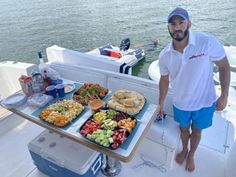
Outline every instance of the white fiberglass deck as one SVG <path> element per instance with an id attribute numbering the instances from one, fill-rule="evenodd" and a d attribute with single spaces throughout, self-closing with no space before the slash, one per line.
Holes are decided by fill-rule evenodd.
<path id="1" fill-rule="evenodd" d="M 236 135 L 235 131 L 236 123 L 236 108 L 234 104 L 229 103 L 228 108 L 235 111 L 228 112 L 228 116 L 215 116 L 213 120 L 213 126 L 203 132 L 202 139 L 195 158 L 196 168 L 194 172 L 190 173 L 184 170 L 184 164 L 180 166 L 176 164 L 174 160 L 175 154 L 180 148 L 179 130 L 177 125 L 175 125 L 171 117 L 166 118 L 163 123 L 165 131 L 164 135 L 164 144 L 162 141 L 162 124 L 156 121 L 152 126 L 147 136 L 141 144 L 133 159 L 128 163 L 122 163 L 122 170 L 118 177 L 134 176 L 141 177 L 224 177 L 226 158 L 231 157 L 235 158 L 228 165 L 229 167 L 231 163 L 231 176 L 229 175 L 226 177 L 235 177 L 236 172 L 234 167 L 235 163 L 236 151 L 235 139 Z M 34 164 L 28 151 L 27 144 L 45 129 L 22 118 L 13 115 L 0 119 L 0 177 L 45 177 L 45 175 L 38 171 Z M 154 82 L 139 78 L 86 67 L 76 65 L 55 63 L 50 65 L 61 74 L 61 76 L 70 80 L 85 82 L 96 82 L 106 87 L 110 90 L 115 91 L 119 89 L 125 88 L 137 91 L 145 95 L 145 97 L 155 103 L 158 99 L 158 85 Z M 171 93 L 166 98 L 165 112 L 170 116 L 172 110 Z M 160 165 L 159 160 L 165 163 L 165 152 L 168 152 L 168 161 L 165 168 L 167 172 L 163 172 L 163 168 L 159 169 L 157 165 Z M 229 153 L 230 146 L 233 150 L 234 155 Z M 139 165 L 144 163 L 142 159 L 146 160 L 146 165 Z M 15 69 L 12 69 L 14 76 L 16 75 Z M 101 171 L 98 176 L 102 176 Z M 6 83 L 9 81 L 5 79 Z"/>
<path id="2" fill-rule="evenodd" d="M 45 177 L 45 175 L 39 171 L 37 169 L 34 164 L 28 151 L 27 145 L 29 141 L 30 141 L 41 132 L 44 130 L 42 127 L 37 126 L 37 125 L 19 117 L 15 115 L 12 115 L 0 121 L 0 145 L 1 143 L 0 150 L 0 168 L 1 176 L 6 177 Z M 200 145 L 199 149 L 197 150 L 195 162 L 196 162 L 196 170 L 192 173 L 186 172 L 184 169 L 184 164 L 180 166 L 174 163 L 171 169 L 167 169 L 166 173 L 161 171 L 163 170 L 158 169 L 158 163 L 151 161 L 154 163 L 147 165 L 139 165 L 144 163 L 142 159 L 150 161 L 149 157 L 144 155 L 145 151 L 149 151 L 148 147 L 149 148 L 154 149 L 156 143 L 151 140 L 146 138 L 144 141 L 148 142 L 153 146 L 145 147 L 146 143 L 142 143 L 139 149 L 134 158 L 131 162 L 127 163 L 122 163 L 122 171 L 117 177 L 125 177 L 128 173 L 130 177 L 131 176 L 142 177 L 146 176 L 153 177 L 201 177 L 224 177 L 225 158 L 219 153 L 208 148 Z M 158 146 L 156 146 L 156 154 L 153 154 L 153 157 L 158 156 Z M 103 176 L 100 171 L 99 176 Z"/>

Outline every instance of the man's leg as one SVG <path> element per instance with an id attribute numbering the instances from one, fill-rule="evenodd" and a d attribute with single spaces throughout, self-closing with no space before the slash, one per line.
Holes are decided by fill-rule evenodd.
<path id="1" fill-rule="evenodd" d="M 190 139 L 190 150 L 188 154 L 186 166 L 186 170 L 190 171 L 191 173 L 195 168 L 194 159 L 194 155 L 197 148 L 201 139 L 201 129 L 193 128 L 195 127 L 191 126 L 192 134 L 191 132 Z"/>
<path id="2" fill-rule="evenodd" d="M 182 151 L 178 154 L 177 154 L 175 159 L 178 164 L 182 164 L 186 157 L 187 157 L 188 151 L 188 144 L 190 137 L 190 132 L 189 130 L 190 126 L 189 126 L 185 128 L 180 127 L 181 135 L 182 147 L 183 147 Z"/>

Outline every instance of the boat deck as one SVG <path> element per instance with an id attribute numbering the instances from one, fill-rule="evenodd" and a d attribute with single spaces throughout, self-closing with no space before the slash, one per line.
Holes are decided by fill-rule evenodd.
<path id="1" fill-rule="evenodd" d="M 10 111 L 7 110 L 0 106 L 0 119 L 9 114 L 10 114 Z"/>
<path id="2" fill-rule="evenodd" d="M 47 177 L 37 169 L 32 160 L 29 152 L 27 146 L 28 143 L 40 133 L 45 129 L 37 125 L 15 115 L 12 114 L 6 118 L 0 121 L 0 161 L 0 168 L 1 176 L 8 177 Z M 196 170 L 191 173 L 184 171 L 184 165 L 178 165 L 174 163 L 171 169 L 166 169 L 168 171 L 162 171 L 166 168 L 160 168 L 159 165 L 161 164 L 154 163 L 150 165 L 143 163 L 142 156 L 143 155 L 140 151 L 140 148 L 131 162 L 127 163 L 122 163 L 122 172 L 116 177 L 125 177 L 128 173 L 130 177 L 131 176 L 142 177 L 146 176 L 153 177 L 207 177 L 212 176 L 216 177 L 220 177 L 224 176 L 225 161 L 223 156 L 216 152 L 203 146 L 200 146 L 196 153 Z M 99 172 L 98 177 L 103 177 L 102 172 Z M 148 157 L 144 157 L 145 160 L 148 160 Z M 158 154 L 158 148 L 157 150 L 157 156 Z"/>

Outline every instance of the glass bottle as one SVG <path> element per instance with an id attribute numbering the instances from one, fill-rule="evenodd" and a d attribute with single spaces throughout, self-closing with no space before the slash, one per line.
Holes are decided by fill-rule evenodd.
<path id="1" fill-rule="evenodd" d="M 42 74 L 44 74 L 44 70 L 47 70 L 48 68 L 47 64 L 45 63 L 44 62 L 44 58 L 43 60 L 42 53 L 40 52 L 38 52 L 39 66 L 38 64 L 39 72 Z"/>

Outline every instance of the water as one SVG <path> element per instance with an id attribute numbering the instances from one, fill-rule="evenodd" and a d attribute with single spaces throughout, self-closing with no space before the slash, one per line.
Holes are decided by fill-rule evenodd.
<path id="1" fill-rule="evenodd" d="M 54 0 L 0 0 L 0 61 L 9 60 L 37 63 L 36 56 L 37 51 L 43 51 L 44 57 L 46 48 L 55 44 L 59 46 L 83 52 L 91 50 L 99 46 L 109 43 L 116 45 L 120 44 L 121 39 L 128 37 L 131 39 L 131 48 L 143 47 L 146 52 L 146 59 L 135 67 L 134 74 L 143 77 L 148 78 L 147 70 L 150 63 L 158 58 L 159 53 L 170 40 L 167 28 L 166 18 L 169 13 L 174 7 L 179 6 L 186 8 L 189 12 L 193 24 L 191 29 L 195 31 L 202 31 L 210 33 L 216 36 L 224 44 L 236 45 L 236 20 L 235 16 L 236 12 L 236 0 L 187 0 L 183 1 L 165 0 L 94 0 L 62 0 L 58 1 Z M 158 45 L 155 47 L 152 42 L 158 40 Z"/>

